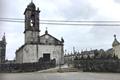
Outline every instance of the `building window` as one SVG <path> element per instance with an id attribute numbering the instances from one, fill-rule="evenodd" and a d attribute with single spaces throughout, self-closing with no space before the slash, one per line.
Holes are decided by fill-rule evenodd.
<path id="1" fill-rule="evenodd" d="M 30 26 L 33 27 L 33 20 L 30 20 Z"/>

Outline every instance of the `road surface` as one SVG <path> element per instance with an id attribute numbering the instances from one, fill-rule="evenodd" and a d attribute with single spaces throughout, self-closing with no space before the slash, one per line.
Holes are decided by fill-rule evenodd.
<path id="1" fill-rule="evenodd" d="M 36 72 L 32 73 L 0 73 L 0 80 L 120 80 L 120 73 L 96 73 L 82 72 L 73 72 L 59 73 L 45 73 Z"/>

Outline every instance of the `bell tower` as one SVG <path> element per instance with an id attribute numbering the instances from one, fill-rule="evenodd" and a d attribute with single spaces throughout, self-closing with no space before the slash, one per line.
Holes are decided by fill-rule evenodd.
<path id="1" fill-rule="evenodd" d="M 25 38 L 25 43 L 38 43 L 39 41 L 39 31 L 40 33 L 39 26 L 39 15 L 40 11 L 38 7 L 36 10 L 36 7 L 34 3 L 33 2 L 32 0 L 31 2 L 27 7 L 24 13 L 25 17 L 25 32 L 24 30 Z"/>

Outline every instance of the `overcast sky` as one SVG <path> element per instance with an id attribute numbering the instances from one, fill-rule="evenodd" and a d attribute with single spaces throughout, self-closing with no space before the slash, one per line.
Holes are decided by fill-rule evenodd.
<path id="1" fill-rule="evenodd" d="M 39 7 L 41 11 L 40 15 L 40 19 L 59 20 L 119 20 L 120 22 L 120 0 L 33 0 L 37 7 Z M 118 40 L 120 40 L 120 27 L 116 26 L 85 26 L 61 25 L 45 25 L 41 24 L 40 27 L 40 31 L 41 29 L 40 35 L 44 34 L 46 27 L 48 27 L 48 33 L 59 39 L 61 39 L 61 37 L 63 37 L 65 41 L 65 50 L 66 48 L 68 52 L 71 52 L 74 45 L 77 51 L 82 49 L 85 50 L 87 49 L 90 50 L 90 48 L 95 49 L 108 49 L 112 47 L 112 43 L 114 39 L 113 36 L 115 33 L 117 36 Z M 7 47 L 6 58 L 9 59 L 14 59 L 15 57 L 15 52 L 20 46 L 24 44 L 24 33 L 23 35 L 24 29 L 24 24 L 22 23 L 16 23 L 4 22 L 0 22 L 0 37 L 1 39 L 5 31 L 6 35 L 7 43 Z M 29 0 L 0 0 L 0 17 L 9 18 L 19 18 L 24 19 L 24 14 L 23 16 L 24 11 L 27 6 L 31 1 Z"/>

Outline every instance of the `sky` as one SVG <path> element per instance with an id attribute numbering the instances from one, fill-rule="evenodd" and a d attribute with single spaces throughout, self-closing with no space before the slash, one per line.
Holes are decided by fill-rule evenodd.
<path id="1" fill-rule="evenodd" d="M 48 20 L 87 20 L 85 21 L 91 20 L 95 21 L 110 20 L 116 20 L 120 21 L 120 0 L 51 0 L 33 0 L 34 4 L 35 2 L 36 7 L 39 7 L 41 11 L 40 15 L 40 19 L 43 20 L 47 19 Z M 48 33 L 59 39 L 61 39 L 61 37 L 63 37 L 65 42 L 64 45 L 64 49 L 68 50 L 67 51 L 67 52 L 71 52 L 73 48 L 73 46 L 75 47 L 76 51 L 96 49 L 104 49 L 106 50 L 112 47 L 112 43 L 114 39 L 113 36 L 115 33 L 117 36 L 117 38 L 120 42 L 120 27 L 118 26 L 86 26 L 66 25 L 56 25 L 40 24 L 40 31 L 41 29 L 40 35 L 44 34 L 46 27 L 48 28 Z M 18 48 L 24 44 L 24 23 L 18 23 L 4 22 L 0 22 L 0 37 L 1 39 L 5 31 L 6 35 L 7 46 L 6 55 L 6 59 L 10 59 L 11 60 L 15 58 L 15 52 Z M 17 18 L 24 19 L 24 15 L 23 14 L 27 5 L 32 1 L 30 0 L 0 0 L 0 18 Z"/>

